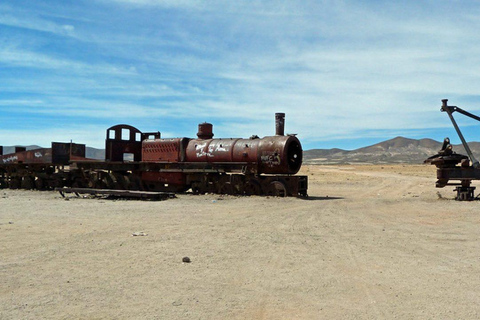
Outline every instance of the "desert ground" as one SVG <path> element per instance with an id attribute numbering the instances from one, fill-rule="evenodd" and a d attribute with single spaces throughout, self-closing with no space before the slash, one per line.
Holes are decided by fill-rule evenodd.
<path id="1" fill-rule="evenodd" d="M 0 319 L 413 319 L 480 319 L 480 202 L 454 202 L 453 188 L 435 189 L 435 167 L 424 165 L 335 165 L 329 166 L 303 166 L 301 173 L 309 176 L 309 199 L 185 194 L 165 201 L 116 200 L 69 197 L 64 199 L 56 192 L 0 190 Z M 191 263 L 182 262 L 183 257 L 190 257 Z"/>

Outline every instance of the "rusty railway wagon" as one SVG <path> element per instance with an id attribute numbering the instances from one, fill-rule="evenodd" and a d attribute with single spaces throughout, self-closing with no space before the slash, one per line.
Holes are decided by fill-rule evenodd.
<path id="1" fill-rule="evenodd" d="M 158 191 L 206 193 L 285 196 L 295 196 L 306 197 L 308 184 L 307 176 L 296 175 L 302 164 L 303 150 L 297 136 L 284 134 L 285 113 L 276 113 L 276 135 L 262 138 L 254 135 L 248 139 L 237 138 L 213 139 L 213 124 L 205 123 L 199 124 L 197 138 L 161 138 L 159 132 L 142 132 L 136 128 L 128 125 L 117 125 L 107 129 L 105 153 L 105 160 L 86 159 L 85 154 L 85 145 L 69 143 L 52 143 L 52 148 L 25 151 L 21 149 L 12 154 L 0 155 L 0 187 L 35 189 L 50 189 L 63 186 L 70 187 L 104 189 Z"/>
<path id="2" fill-rule="evenodd" d="M 38 190 L 50 189 L 67 185 L 71 179 L 71 175 L 69 167 L 71 161 L 87 159 L 85 157 L 85 145 L 81 144 L 52 142 L 51 148 L 41 148 L 27 151 L 25 147 L 15 147 L 15 152 L 7 155 L 3 155 L 3 147 L 0 146 L 0 188 L 22 189 L 40 189 Z"/>

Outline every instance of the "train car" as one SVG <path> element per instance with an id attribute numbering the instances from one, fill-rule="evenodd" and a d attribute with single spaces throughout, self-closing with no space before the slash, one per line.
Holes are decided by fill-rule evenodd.
<path id="1" fill-rule="evenodd" d="M 276 113 L 276 135 L 260 138 L 254 135 L 248 139 L 236 138 L 214 139 L 213 126 L 209 123 L 199 124 L 197 138 L 162 138 L 159 132 L 142 132 L 136 128 L 125 124 L 116 125 L 107 129 L 104 161 L 85 159 L 83 155 L 62 159 L 69 162 L 69 177 L 62 176 L 63 185 L 89 188 L 184 192 L 190 190 L 194 193 L 211 193 L 282 196 L 307 196 L 308 180 L 306 176 L 295 175 L 301 168 L 303 153 L 300 141 L 295 135 L 284 135 L 285 113 Z M 30 176 L 35 182 L 39 179 L 33 172 Z M 5 181 L 13 181 L 11 174 Z M 13 162 L 6 166 L 16 167 Z M 20 157 L 20 152 L 14 156 Z"/>
<path id="2" fill-rule="evenodd" d="M 0 148 L 0 187 L 15 189 L 21 188 L 26 189 L 50 189 L 67 184 L 71 179 L 69 171 L 69 166 L 72 161 L 85 159 L 85 152 L 86 148 L 84 144 L 52 142 L 51 148 L 40 148 L 32 150 L 28 150 L 24 147 L 16 147 L 14 153 L 3 155 L 3 147 Z"/>

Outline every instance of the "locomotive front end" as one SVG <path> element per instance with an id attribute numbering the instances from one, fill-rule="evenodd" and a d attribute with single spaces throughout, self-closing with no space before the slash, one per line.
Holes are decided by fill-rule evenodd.
<path id="1" fill-rule="evenodd" d="M 267 174 L 296 174 L 301 168 L 303 156 L 302 146 L 298 138 L 292 135 L 285 136 L 279 136 L 265 137 L 260 140 L 258 148 L 258 156 L 259 172 Z"/>

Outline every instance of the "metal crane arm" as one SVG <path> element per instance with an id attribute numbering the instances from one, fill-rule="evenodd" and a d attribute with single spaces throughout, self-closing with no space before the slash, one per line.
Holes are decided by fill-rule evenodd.
<path id="1" fill-rule="evenodd" d="M 466 151 L 469 157 L 472 162 L 472 166 L 475 168 L 480 168 L 480 164 L 478 160 L 474 157 L 469 146 L 463 136 L 453 116 L 453 112 L 458 112 L 475 120 L 480 121 L 480 117 L 472 114 L 456 106 L 447 106 L 448 99 L 443 99 L 442 104 L 441 111 L 447 113 Z"/>

